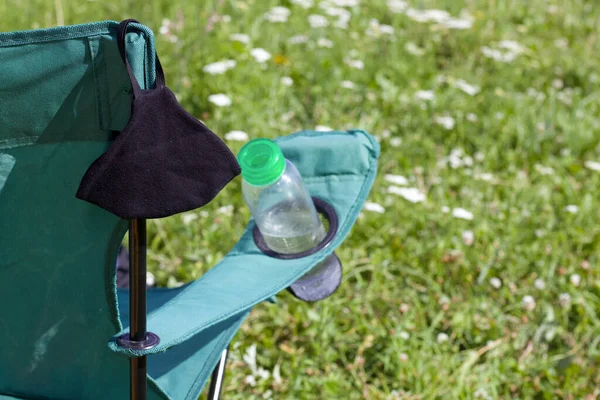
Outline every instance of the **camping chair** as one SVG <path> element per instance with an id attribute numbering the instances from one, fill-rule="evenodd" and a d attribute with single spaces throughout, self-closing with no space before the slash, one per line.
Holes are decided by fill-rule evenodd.
<path id="1" fill-rule="evenodd" d="M 108 149 L 115 136 L 128 122 L 131 98 L 131 85 L 116 46 L 117 21 L 0 34 L 0 259 L 0 399 L 161 399 L 197 399 L 212 371 L 213 375 L 209 398 L 219 398 L 229 343 L 253 307 L 281 292 L 335 250 L 347 236 L 360 211 L 375 177 L 380 146 L 364 131 L 334 132 L 302 132 L 277 139 L 286 157 L 298 167 L 311 194 L 329 204 L 329 218 L 338 222 L 330 227 L 329 244 L 302 258 L 282 259 L 263 253 L 254 241 L 252 220 L 231 253 L 199 279 L 177 289 L 145 289 L 146 221 L 141 219 L 127 221 L 74 196 L 88 166 Z M 136 23 L 127 34 L 127 58 L 142 89 L 154 85 L 155 46 L 152 31 Z M 115 288 L 115 263 L 120 244 L 128 229 L 130 241 L 130 291 Z"/>

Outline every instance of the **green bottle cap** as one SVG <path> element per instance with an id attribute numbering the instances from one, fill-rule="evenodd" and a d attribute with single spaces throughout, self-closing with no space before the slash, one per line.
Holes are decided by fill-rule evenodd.
<path id="1" fill-rule="evenodd" d="M 256 186 L 264 186 L 269 185 L 277 181 L 283 174 L 285 167 L 285 159 L 279 146 L 273 140 L 267 139 L 255 139 L 245 144 L 238 154 L 237 158 L 242 171 L 241 173 L 244 180 L 251 185 Z"/>

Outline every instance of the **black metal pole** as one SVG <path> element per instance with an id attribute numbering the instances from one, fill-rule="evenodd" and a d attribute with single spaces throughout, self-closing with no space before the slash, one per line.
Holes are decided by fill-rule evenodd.
<path id="1" fill-rule="evenodd" d="M 212 374 L 208 395 L 208 400 L 219 400 L 221 394 L 224 378 L 226 366 L 227 359 L 229 351 L 229 346 L 223 350 L 220 359 Z"/>
<path id="2" fill-rule="evenodd" d="M 147 250 L 146 219 L 135 219 L 129 221 L 129 239 L 130 261 L 129 277 L 130 315 L 130 340 L 136 342 L 141 342 L 145 341 L 147 336 L 146 277 L 146 254 Z M 131 400 L 146 400 L 147 396 L 147 362 L 146 355 L 142 357 L 133 357 L 130 361 L 130 396 Z"/>

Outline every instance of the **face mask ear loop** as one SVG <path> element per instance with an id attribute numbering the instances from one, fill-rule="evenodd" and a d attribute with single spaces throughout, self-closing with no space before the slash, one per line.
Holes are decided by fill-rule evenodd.
<path id="1" fill-rule="evenodd" d="M 133 91 L 133 96 L 134 98 L 140 95 L 141 89 L 134 75 L 130 65 L 127 58 L 126 51 L 126 37 L 128 25 L 133 22 L 138 24 L 138 21 L 133 19 L 128 19 L 121 22 L 118 29 L 117 40 L 119 51 L 124 62 L 130 79 Z"/>
<path id="2" fill-rule="evenodd" d="M 156 88 L 161 88 L 165 87 L 165 81 L 163 69 L 158 57 L 158 55 L 156 55 L 155 64 L 156 62 Z"/>

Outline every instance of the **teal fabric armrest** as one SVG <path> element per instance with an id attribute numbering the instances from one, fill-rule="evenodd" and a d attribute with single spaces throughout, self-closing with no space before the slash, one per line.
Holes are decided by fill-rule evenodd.
<path id="1" fill-rule="evenodd" d="M 347 132 L 320 132 L 304 131 L 277 139 L 286 157 L 298 167 L 311 194 L 327 202 L 334 207 L 339 219 L 338 231 L 330 245 L 308 257 L 289 260 L 276 259 L 263 254 L 256 246 L 252 236 L 253 220 L 248 226 L 233 250 L 220 262 L 196 281 L 190 284 L 148 315 L 148 329 L 160 337 L 160 344 L 148 350 L 122 349 L 115 340 L 129 329 L 124 329 L 110 340 L 109 347 L 112 351 L 129 356 L 138 356 L 160 353 L 191 339 L 196 335 L 227 321 L 222 327 L 223 331 L 239 325 L 249 310 L 257 304 L 270 298 L 287 287 L 307 272 L 337 248 L 349 233 L 365 201 L 376 175 L 379 146 L 372 136 L 362 131 L 355 130 Z"/>

